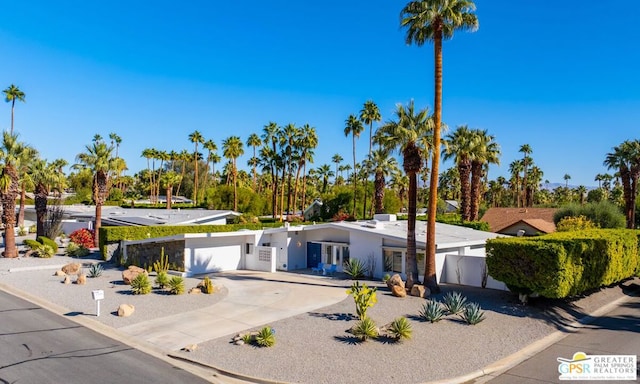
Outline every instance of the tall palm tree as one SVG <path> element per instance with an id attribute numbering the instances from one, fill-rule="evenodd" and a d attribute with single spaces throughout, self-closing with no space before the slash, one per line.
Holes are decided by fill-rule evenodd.
<path id="1" fill-rule="evenodd" d="M 513 160 L 509 166 L 509 170 L 511 174 L 510 183 L 510 187 L 513 194 L 513 204 L 520 208 L 520 202 L 521 192 L 520 194 L 521 186 L 521 181 L 520 174 L 523 169 L 523 165 L 522 160 Z"/>
<path id="2" fill-rule="evenodd" d="M 234 211 L 237 211 L 237 167 L 236 162 L 237 158 L 244 154 L 243 143 L 241 139 L 237 136 L 231 136 L 223 141 L 223 156 L 231 161 L 232 166 L 232 170 L 234 193 Z"/>
<path id="3" fill-rule="evenodd" d="M 374 210 L 376 214 L 384 213 L 384 208 L 383 204 L 386 185 L 386 178 L 392 175 L 398 169 L 396 159 L 390 156 L 390 152 L 388 148 L 380 148 L 372 152 L 370 159 L 371 164 L 374 175 Z"/>
<path id="4" fill-rule="evenodd" d="M 292 123 L 285 126 L 280 132 L 280 139 L 282 146 L 282 152 L 285 168 L 283 172 L 282 195 L 281 208 L 284 208 L 284 193 L 285 187 L 284 180 L 284 176 L 286 173 L 287 181 L 287 200 L 286 211 L 291 213 L 292 176 L 295 160 L 299 157 L 298 150 L 301 130 Z"/>
<path id="5" fill-rule="evenodd" d="M 32 161 L 29 168 L 29 173 L 34 185 L 34 199 L 36 214 L 36 236 L 45 236 L 45 230 L 44 226 L 46 218 L 48 197 L 52 187 L 58 185 L 63 181 L 64 175 L 56 167 L 56 163 L 51 163 L 47 164 L 46 160 L 38 158 Z"/>
<path id="6" fill-rule="evenodd" d="M 119 156 L 119 147 L 122 142 L 122 138 L 115 133 L 111 133 L 110 132 L 109 137 L 111 141 L 111 146 L 115 146 L 115 157 L 118 158 Z"/>
<path id="7" fill-rule="evenodd" d="M 444 155 L 444 159 L 448 160 L 454 157 L 460 179 L 461 217 L 463 221 L 469 221 L 471 217 L 471 185 L 470 181 L 472 153 L 476 145 L 475 141 L 477 140 L 475 133 L 465 125 L 457 127 L 455 131 L 447 135 L 445 139 L 447 145 Z"/>
<path id="8" fill-rule="evenodd" d="M 369 149 L 368 156 L 370 157 L 372 153 L 373 131 L 372 126 L 374 122 L 380 122 L 382 119 L 378 106 L 371 100 L 369 100 L 364 103 L 363 108 L 360 112 L 360 119 L 365 125 L 369 125 Z M 366 188 L 367 182 L 368 177 L 365 181 L 365 189 L 363 207 L 363 217 L 366 216 L 367 198 Z"/>
<path id="9" fill-rule="evenodd" d="M 25 93 L 21 91 L 18 87 L 12 84 L 6 89 L 2 91 L 5 95 L 5 101 L 11 103 L 11 124 L 10 133 L 13 134 L 14 130 L 14 114 L 15 104 L 16 100 L 23 102 L 25 102 Z"/>
<path id="10" fill-rule="evenodd" d="M 294 189 L 294 204 L 293 202 L 294 209 L 297 209 L 297 202 L 296 200 L 298 192 L 298 184 L 299 174 L 302 168 L 303 176 L 303 183 L 302 181 L 303 188 L 301 202 L 302 200 L 301 212 L 304 212 L 306 196 L 306 168 L 307 162 L 313 163 L 314 150 L 318 144 L 318 137 L 315 128 L 310 126 L 308 123 L 302 126 L 300 134 L 299 147 L 300 151 L 298 159 L 297 173 L 295 178 Z"/>
<path id="11" fill-rule="evenodd" d="M 263 127 L 263 133 L 261 137 L 264 145 L 261 155 L 267 163 L 271 175 L 273 187 L 272 194 L 272 217 L 275 218 L 278 211 L 277 206 L 278 177 L 277 158 L 278 154 L 277 150 L 277 146 L 279 142 L 278 135 L 279 137 L 279 126 L 274 122 L 270 122 Z"/>
<path id="12" fill-rule="evenodd" d="M 356 140 L 364 129 L 362 123 L 356 116 L 352 114 L 348 118 L 345 122 L 344 134 L 347 137 L 352 134 L 353 150 L 353 163 L 354 165 L 353 182 L 354 193 L 353 198 L 353 209 L 352 213 L 355 218 L 356 214 L 356 202 L 357 182 L 355 168 L 356 170 Z"/>
<path id="13" fill-rule="evenodd" d="M 85 152 L 76 155 L 77 167 L 90 169 L 93 174 L 92 197 L 95 206 L 94 245 L 97 247 L 99 243 L 99 230 L 101 226 L 101 220 L 102 206 L 108 196 L 110 186 L 109 171 L 111 168 L 113 147 L 108 145 L 102 140 L 94 140 L 92 144 L 85 146 Z"/>
<path id="14" fill-rule="evenodd" d="M 253 148 L 253 155 L 249 162 L 252 167 L 253 183 L 253 189 L 256 190 L 257 176 L 257 171 L 256 169 L 259 162 L 256 156 L 256 148 L 262 145 L 262 141 L 260 137 L 255 133 L 251 133 L 246 142 L 246 145 Z"/>
<path id="15" fill-rule="evenodd" d="M 325 193 L 328 185 L 329 178 L 334 175 L 333 174 L 333 170 L 332 172 L 331 167 L 329 164 L 322 164 L 316 171 L 317 175 L 321 178 L 322 182 L 322 193 Z"/>
<path id="16" fill-rule="evenodd" d="M 25 145 L 17 140 L 17 135 L 4 131 L 3 138 L 2 148 L 0 148 L 1 169 L 0 176 L 0 200 L 2 204 L 2 221 L 5 227 L 5 248 L 4 257 L 11 258 L 17 257 L 17 250 L 15 242 L 15 234 L 14 230 L 16 221 L 15 208 L 15 202 L 20 190 L 19 179 L 19 175 L 17 169 L 22 152 L 24 151 Z"/>
<path id="17" fill-rule="evenodd" d="M 29 169 L 30 165 L 39 155 L 38 151 L 31 146 L 25 145 L 19 156 L 16 166 L 19 178 L 20 188 L 19 206 L 17 220 L 18 227 L 24 227 L 25 206 L 27 188 L 33 188 L 33 181 L 29 173 Z"/>
<path id="18" fill-rule="evenodd" d="M 409 179 L 408 198 L 407 247 L 406 261 L 408 266 L 406 285 L 410 287 L 418 281 L 418 271 L 416 255 L 416 241 L 415 237 L 417 196 L 417 176 L 423 164 L 422 149 L 416 144 L 433 129 L 433 122 L 429 116 L 427 108 L 416 112 L 413 100 L 406 107 L 398 103 L 395 114 L 395 119 L 386 123 L 378 130 L 376 140 L 382 147 L 400 151 L 403 156 L 403 168 Z"/>
<path id="19" fill-rule="evenodd" d="M 571 178 L 572 177 L 568 174 L 565 174 L 563 177 L 563 178 L 565 181 L 565 188 L 568 188 L 568 182 Z"/>
<path id="20" fill-rule="evenodd" d="M 339 154 L 334 154 L 332 157 L 332 162 L 335 163 L 335 164 L 336 169 L 335 174 L 336 179 L 338 176 L 338 172 L 340 163 L 344 160 L 342 156 Z M 335 181 L 334 182 L 335 184 Z"/>
<path id="21" fill-rule="evenodd" d="M 529 199 L 527 193 L 527 188 L 528 168 L 531 164 L 531 157 L 529 156 L 532 152 L 532 147 L 528 144 L 524 144 L 520 146 L 519 152 L 523 154 L 522 165 L 523 163 L 523 170 L 522 187 L 523 187 L 521 200 L 523 204 L 521 205 L 526 206 L 526 204 Z"/>
<path id="22" fill-rule="evenodd" d="M 173 199 L 172 192 L 173 186 L 180 181 L 181 177 L 179 174 L 174 171 L 170 170 L 162 175 L 160 178 L 160 184 L 164 185 L 166 197 L 166 209 L 172 209 L 172 197 Z"/>
<path id="23" fill-rule="evenodd" d="M 440 289 L 437 282 L 435 267 L 435 223 L 437 203 L 437 186 L 439 170 L 440 146 L 440 131 L 442 123 L 442 41 L 451 38 L 456 30 L 466 30 L 475 31 L 478 27 L 478 19 L 474 13 L 475 5 L 471 0 L 416 0 L 407 4 L 401 12 L 401 26 L 407 28 L 405 40 L 407 44 L 414 43 L 421 47 L 426 41 L 433 41 L 434 45 L 434 132 L 433 136 L 434 150 L 432 155 L 433 163 L 431 171 L 429 204 L 428 213 L 425 283 L 430 289 L 432 293 L 439 293 Z"/>
<path id="24" fill-rule="evenodd" d="M 479 211 L 480 199 L 482 195 L 481 191 L 482 181 L 486 174 L 485 169 L 490 164 L 494 164 L 499 165 L 500 147 L 495 141 L 495 137 L 488 134 L 486 130 L 474 130 L 473 133 L 475 136 L 474 147 L 471 153 L 471 169 L 470 220 L 475 221 L 479 220 Z"/>
<path id="25" fill-rule="evenodd" d="M 178 181 L 178 186 L 176 190 L 176 195 L 180 195 L 181 184 L 183 179 L 184 179 L 186 170 L 186 165 L 187 161 L 189 161 L 191 157 L 190 153 L 185 149 L 183 150 L 177 154 L 177 159 L 181 161 L 181 170 L 180 175 L 181 175 L 179 183 Z"/>
<path id="26" fill-rule="evenodd" d="M 630 141 L 628 140 L 613 148 L 613 151 L 607 154 L 604 164 L 609 169 L 618 169 L 623 189 L 623 196 L 625 204 L 625 212 L 627 228 L 631 229 L 635 228 L 635 212 L 636 200 L 638 189 L 638 180 L 640 176 L 640 140 L 636 140 Z"/>
<path id="27" fill-rule="evenodd" d="M 195 146 L 193 158 L 194 160 L 194 182 L 193 203 L 194 207 L 197 205 L 198 189 L 198 181 L 199 177 L 198 166 L 199 159 L 198 152 L 198 144 L 204 144 L 204 138 L 200 132 L 197 130 L 188 135 L 189 139 Z"/>
<path id="28" fill-rule="evenodd" d="M 207 185 L 207 181 L 209 172 L 209 164 L 212 160 L 212 156 L 215 151 L 217 151 L 217 146 L 213 140 L 209 139 L 203 145 L 204 148 L 208 150 L 208 154 L 206 160 L 207 170 L 205 174 L 204 182 L 204 186 L 206 190 Z"/>

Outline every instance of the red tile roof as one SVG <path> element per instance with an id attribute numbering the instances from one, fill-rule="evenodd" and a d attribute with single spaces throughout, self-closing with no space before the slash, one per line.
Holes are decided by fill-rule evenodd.
<path id="1" fill-rule="evenodd" d="M 546 233 L 554 232 L 556 227 L 553 221 L 553 216 L 557 209 L 555 208 L 489 208 L 480 220 L 489 223 L 491 232 L 497 233 L 519 222 L 523 222 L 535 228 L 541 232 Z"/>

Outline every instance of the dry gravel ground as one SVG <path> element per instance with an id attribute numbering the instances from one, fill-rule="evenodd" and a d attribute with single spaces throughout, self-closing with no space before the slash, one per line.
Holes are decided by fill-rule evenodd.
<path id="1" fill-rule="evenodd" d="M 380 327 L 400 316 L 408 317 L 413 327 L 413 339 L 397 343 L 384 339 L 359 343 L 347 330 L 356 323 L 355 306 L 351 296 L 341 302 L 314 312 L 299 315 L 269 324 L 276 330 L 276 345 L 271 348 L 260 348 L 247 345 L 239 346 L 231 344 L 232 335 L 202 343 L 194 352 L 177 352 L 179 356 L 239 374 L 277 381 L 296 383 L 387 383 L 392 382 L 415 383 L 451 378 L 472 372 L 509 355 L 539 339 L 567 326 L 578 319 L 640 287 L 640 278 L 569 300 L 532 299 L 527 307 L 520 305 L 515 296 L 507 292 L 450 285 L 442 285 L 443 292 L 433 297 L 439 300 L 448 291 L 461 291 L 471 302 L 478 302 L 486 312 L 486 320 L 475 326 L 464 324 L 459 317 L 450 316 L 435 324 L 422 321 L 417 314 L 426 300 L 414 297 L 398 298 L 392 296 L 384 284 L 370 281 L 366 283 L 378 287 L 378 303 L 367 313 Z M 226 288 L 222 287 L 213 295 L 168 295 L 155 292 L 144 296 L 130 295 L 129 287 L 121 284 L 120 269 L 108 267 L 102 277 L 88 280 L 86 285 L 63 285 L 62 278 L 53 276 L 54 269 L 36 271 L 8 272 L 11 268 L 60 264 L 77 260 L 59 256 L 49 259 L 0 259 L 0 282 L 64 308 L 69 316 L 86 316 L 114 328 L 215 304 L 227 295 Z M 92 289 L 105 289 L 101 317 L 95 317 L 95 304 L 91 298 Z M 119 318 L 113 313 L 121 303 L 130 303 L 136 306 L 135 314 L 128 318 Z M 347 288 L 352 282 L 335 277 L 332 282 Z M 200 279 L 186 279 L 187 289 L 196 285 Z M 98 261 L 90 258 L 82 261 L 89 263 Z"/>

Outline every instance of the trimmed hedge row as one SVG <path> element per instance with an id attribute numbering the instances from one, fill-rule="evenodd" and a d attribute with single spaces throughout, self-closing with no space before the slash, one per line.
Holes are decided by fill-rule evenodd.
<path id="1" fill-rule="evenodd" d="M 99 238 L 99 246 L 103 259 L 106 260 L 107 250 L 107 244 L 114 243 L 124 240 L 138 240 L 176 235 L 188 233 L 203 233 L 226 232 L 233 232 L 241 229 L 256 230 L 267 228 L 272 228 L 281 227 L 283 223 L 259 223 L 257 224 L 239 224 L 217 225 L 187 225 L 165 226 L 110 226 L 100 227 Z"/>
<path id="2" fill-rule="evenodd" d="M 589 290 L 616 283 L 640 273 L 639 237 L 637 231 L 622 229 L 596 229 L 578 232 L 561 232 L 538 237 L 518 238 L 500 238 L 488 240 L 486 245 L 488 273 L 495 279 L 502 281 L 514 292 L 529 294 L 534 292 L 549 298 L 562 298 L 579 294 Z"/>

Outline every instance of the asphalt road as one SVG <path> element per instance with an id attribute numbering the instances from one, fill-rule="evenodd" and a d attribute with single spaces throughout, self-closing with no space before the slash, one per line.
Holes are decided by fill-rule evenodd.
<path id="1" fill-rule="evenodd" d="M 63 317 L 59 316 L 28 302 L 0 291 L 0 383 L 32 384 L 51 383 L 76 383 L 80 384 L 97 383 L 208 383 L 205 380 L 181 369 L 81 326 Z"/>
<path id="2" fill-rule="evenodd" d="M 557 383 L 568 381 L 560 381 L 558 372 L 559 364 L 557 358 L 571 359 L 576 352 L 583 352 L 589 355 L 635 355 L 640 359 L 640 297 L 634 296 L 608 314 L 598 318 L 593 322 L 575 332 L 538 354 L 488 382 L 492 384 L 509 384 L 513 383 L 526 384 Z M 578 381 L 591 384 L 600 383 L 629 383 L 640 382 L 637 376 L 635 381 Z M 640 366 L 637 371 L 640 373 Z"/>

